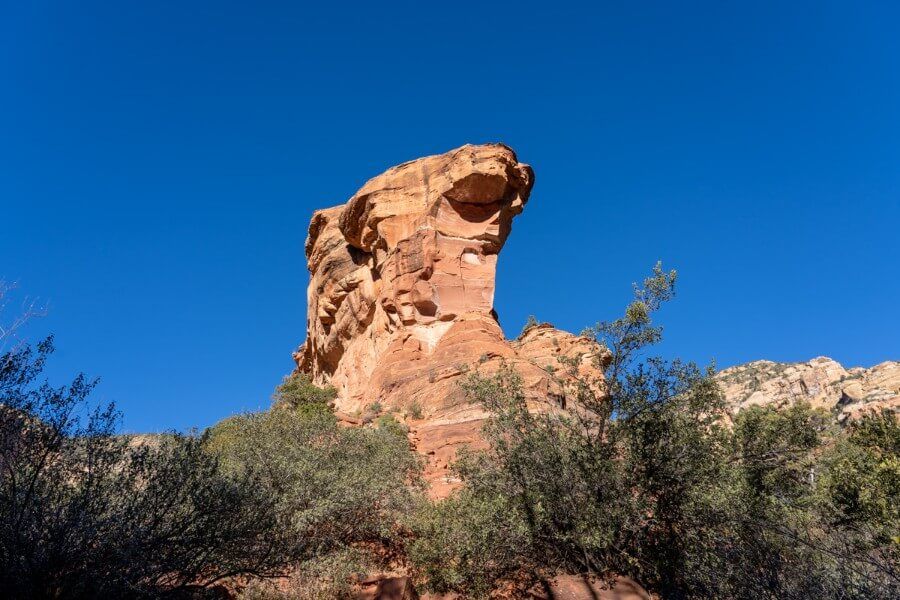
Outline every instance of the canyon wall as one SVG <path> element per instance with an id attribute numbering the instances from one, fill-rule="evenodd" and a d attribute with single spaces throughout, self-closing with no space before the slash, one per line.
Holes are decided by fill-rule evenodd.
<path id="1" fill-rule="evenodd" d="M 717 377 L 725 395 L 726 401 L 732 413 L 754 405 L 786 406 L 798 402 L 805 402 L 834 414 L 840 423 L 859 417 L 864 411 L 888 409 L 900 412 L 900 362 L 886 361 L 870 368 L 845 368 L 839 363 L 827 357 L 818 357 L 804 363 L 782 363 L 760 360 L 722 370 Z"/>

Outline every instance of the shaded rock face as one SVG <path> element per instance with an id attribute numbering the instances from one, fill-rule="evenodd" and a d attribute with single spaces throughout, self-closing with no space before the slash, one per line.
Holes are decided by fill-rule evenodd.
<path id="1" fill-rule="evenodd" d="M 888 361 L 867 369 L 858 367 L 846 369 L 839 363 L 827 357 L 817 357 L 805 363 L 779 363 L 761 360 L 726 369 L 717 374 L 717 378 L 724 391 L 728 405 L 733 412 L 755 405 L 785 406 L 801 401 L 835 414 L 839 421 L 856 418 L 865 411 L 886 409 L 900 412 L 900 362 Z"/>
<path id="2" fill-rule="evenodd" d="M 592 341 L 544 325 L 533 327 L 514 343 L 504 339 L 493 304 L 498 255 L 511 231 L 513 218 L 523 211 L 535 180 L 530 167 L 518 162 L 515 152 L 501 144 L 464 147 L 399 165 L 368 181 L 345 205 L 318 211 L 313 214 L 305 246 L 309 272 L 307 340 L 294 355 L 299 371 L 307 373 L 320 385 L 329 384 L 337 388 L 336 410 L 357 415 L 373 403 L 408 416 L 417 449 L 430 457 L 427 474 L 442 495 L 441 486 L 453 485 L 444 475 L 459 443 L 476 442 L 484 414 L 481 408 L 467 403 L 458 384 L 472 368 L 488 374 L 496 371 L 502 360 L 511 364 L 522 374 L 530 400 L 565 405 L 572 383 L 556 371 L 559 356 L 568 357 L 579 370 L 590 370 L 600 350 Z"/>

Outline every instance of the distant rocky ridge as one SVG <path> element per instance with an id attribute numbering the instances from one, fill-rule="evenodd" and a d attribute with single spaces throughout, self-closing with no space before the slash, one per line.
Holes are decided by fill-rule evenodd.
<path id="1" fill-rule="evenodd" d="M 859 417 L 864 411 L 886 409 L 900 412 L 900 361 L 886 361 L 870 368 L 855 367 L 847 369 L 837 362 L 827 357 L 818 357 L 804 363 L 783 363 L 761 360 L 725 369 L 716 375 L 723 390 L 730 410 L 734 413 L 749 406 L 762 405 L 786 406 L 801 401 L 807 402 L 815 408 L 821 408 L 833 414 L 841 422 Z"/>

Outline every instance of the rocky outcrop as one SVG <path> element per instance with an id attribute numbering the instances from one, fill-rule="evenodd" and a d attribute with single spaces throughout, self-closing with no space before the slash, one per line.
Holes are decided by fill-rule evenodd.
<path id="1" fill-rule="evenodd" d="M 762 360 L 722 370 L 716 377 L 723 389 L 728 405 L 732 412 L 756 405 L 786 406 L 799 401 L 805 401 L 815 408 L 820 408 L 833 413 L 840 422 L 856 418 L 865 411 L 886 409 L 900 412 L 900 362 L 888 361 L 867 369 L 858 367 L 846 369 L 839 363 L 827 357 L 818 357 L 804 363 L 780 363 Z"/>
<path id="2" fill-rule="evenodd" d="M 430 457 L 427 475 L 439 496 L 451 485 L 446 468 L 460 444 L 477 442 L 484 411 L 466 401 L 458 383 L 471 369 L 494 373 L 503 360 L 516 368 L 523 377 L 529 399 L 538 404 L 565 406 L 571 394 L 571 383 L 558 357 L 582 372 L 590 371 L 601 353 L 594 341 L 542 325 L 530 328 L 515 342 L 505 340 L 493 304 L 498 255 L 512 229 L 512 220 L 525 209 L 534 181 L 533 173 L 507 146 L 493 144 L 467 147 L 401 164 L 368 181 L 346 204 L 319 211 L 313 214 L 305 247 L 309 272 L 307 340 L 294 355 L 299 370 L 309 374 L 315 383 L 337 388 L 336 410 L 358 415 L 374 404 L 407 417 L 417 449 Z"/>

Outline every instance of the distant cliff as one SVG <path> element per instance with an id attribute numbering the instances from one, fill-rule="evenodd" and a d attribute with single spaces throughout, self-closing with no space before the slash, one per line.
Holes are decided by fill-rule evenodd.
<path id="1" fill-rule="evenodd" d="M 841 422 L 858 417 L 863 411 L 885 409 L 900 411 L 900 362 L 888 361 L 869 368 L 856 367 L 847 369 L 832 359 L 825 357 L 818 357 L 804 363 L 779 363 L 761 360 L 725 369 L 718 374 L 717 378 L 724 391 L 730 409 L 734 412 L 752 405 L 769 405 L 782 406 L 802 401 L 831 412 Z"/>

